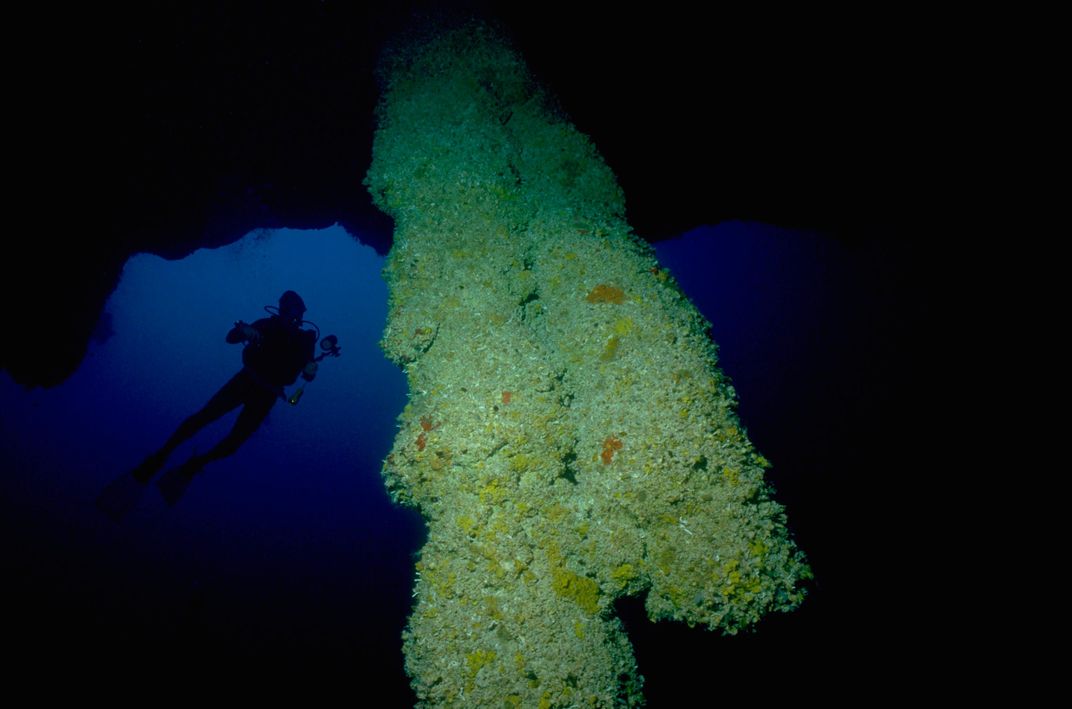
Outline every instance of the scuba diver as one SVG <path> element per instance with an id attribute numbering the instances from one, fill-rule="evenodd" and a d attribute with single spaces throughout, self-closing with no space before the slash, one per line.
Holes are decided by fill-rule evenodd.
<path id="1" fill-rule="evenodd" d="M 164 474 L 158 484 L 165 501 L 172 506 L 179 500 L 190 482 L 207 464 L 233 454 L 261 425 L 279 398 L 295 406 L 304 392 L 304 384 L 288 398 L 283 388 L 295 383 L 299 375 L 308 383 L 316 377 L 320 360 L 327 356 L 340 356 L 336 337 L 330 334 L 320 342 L 325 353 L 314 356 L 314 347 L 320 332 L 302 329 L 303 324 L 316 325 L 302 319 L 307 307 L 296 292 L 289 290 L 280 296 L 278 308 L 264 307 L 273 316 L 248 323 L 237 321 L 225 337 L 230 344 L 245 343 L 242 353 L 243 367 L 197 412 L 182 422 L 162 447 L 147 457 L 136 467 L 111 484 L 98 499 L 98 506 L 115 520 L 119 518 L 140 498 L 140 492 L 165 463 L 174 450 L 204 427 L 237 408 L 242 407 L 235 424 L 227 436 L 205 453 L 193 456 L 184 463 Z"/>

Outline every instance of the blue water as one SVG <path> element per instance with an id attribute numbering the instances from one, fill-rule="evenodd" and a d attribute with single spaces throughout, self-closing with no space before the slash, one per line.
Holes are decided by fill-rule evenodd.
<path id="1" fill-rule="evenodd" d="M 374 682 L 385 694 L 383 706 L 405 706 L 411 701 L 402 667 L 401 634 L 409 608 L 413 556 L 422 543 L 424 527 L 416 513 L 390 505 L 378 475 L 407 394 L 403 374 L 377 348 L 386 314 L 386 287 L 379 275 L 384 260 L 339 227 L 313 232 L 283 230 L 254 233 L 225 248 L 199 251 L 178 262 L 143 254 L 130 258 L 82 366 L 56 389 L 24 391 L 0 373 L 0 450 L 6 472 L 1 478 L 8 586 L 21 658 L 32 665 L 155 666 L 193 656 L 213 664 L 327 668 L 349 682 Z M 896 453 L 883 449 L 903 373 L 912 300 L 898 270 L 905 257 L 887 242 L 842 243 L 819 234 L 732 222 L 659 244 L 658 255 L 712 324 L 723 367 L 738 389 L 741 417 L 758 449 L 775 463 L 770 475 L 801 546 L 812 560 L 821 585 L 796 615 L 777 619 L 753 639 L 728 639 L 670 624 L 644 625 L 637 607 L 622 606 L 653 707 L 689 689 L 713 662 L 745 675 L 757 655 L 780 672 L 803 659 L 782 656 L 834 638 L 850 648 L 869 625 L 862 599 L 874 570 L 863 547 L 882 541 L 885 509 L 873 507 L 866 515 L 847 502 L 861 493 L 860 471 L 882 478 L 896 463 Z M 300 292 L 323 335 L 337 334 L 343 357 L 325 360 L 298 407 L 277 404 L 266 423 L 234 456 L 209 466 L 173 509 L 151 487 L 121 525 L 103 517 L 92 502 L 107 484 L 162 444 L 177 424 L 200 407 L 240 367 L 240 347 L 223 341 L 234 320 L 256 320 L 287 288 Z M 173 464 L 212 446 L 234 423 L 231 413 L 176 451 Z"/>

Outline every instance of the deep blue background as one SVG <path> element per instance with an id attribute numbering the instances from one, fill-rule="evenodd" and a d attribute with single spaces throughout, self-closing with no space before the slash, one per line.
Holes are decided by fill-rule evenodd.
<path id="1" fill-rule="evenodd" d="M 379 687 L 386 707 L 412 703 L 402 667 L 401 634 L 409 608 L 413 558 L 425 531 L 416 513 L 390 506 L 378 474 L 406 397 L 404 376 L 377 348 L 386 313 L 386 287 L 379 275 L 384 260 L 338 227 L 317 232 L 263 231 L 221 249 L 199 251 L 179 262 L 141 254 L 129 260 L 81 368 L 57 388 L 24 391 L 0 373 L 0 450 L 7 473 L 0 477 L 11 644 L 29 667 L 83 667 L 102 676 L 131 671 L 193 676 L 253 667 L 265 678 L 318 668 L 342 684 Z M 904 633 L 918 587 L 902 589 L 905 567 L 922 576 L 929 564 L 916 530 L 927 509 L 916 488 L 925 486 L 917 454 L 928 418 L 915 403 L 926 340 L 918 325 L 929 308 L 913 248 L 887 232 L 842 242 L 818 232 L 790 231 L 753 223 L 727 222 L 657 244 L 658 255 L 711 323 L 722 366 L 738 390 L 741 418 L 757 448 L 775 464 L 769 477 L 818 576 L 811 596 L 797 613 L 765 621 L 755 635 L 728 638 L 675 624 L 644 622 L 639 600 L 621 603 L 652 707 L 668 706 L 708 689 L 712 672 L 723 678 L 722 699 L 760 681 L 772 698 L 839 686 L 843 679 L 881 670 L 880 646 Z M 181 419 L 198 409 L 240 366 L 240 348 L 223 342 L 234 319 L 255 320 L 286 288 L 299 291 L 323 334 L 337 334 L 344 356 L 326 361 L 298 407 L 276 406 L 263 428 L 233 457 L 207 468 L 177 507 L 168 510 L 152 487 L 123 524 L 115 525 L 93 507 L 101 488 L 161 444 Z M 234 421 L 232 413 L 175 452 L 174 463 L 212 445 Z"/>

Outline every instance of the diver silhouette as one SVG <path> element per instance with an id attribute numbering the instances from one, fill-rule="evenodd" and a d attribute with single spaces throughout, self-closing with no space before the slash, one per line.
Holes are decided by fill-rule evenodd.
<path id="1" fill-rule="evenodd" d="M 243 367 L 210 398 L 203 408 L 182 422 L 162 446 L 133 469 L 111 484 L 98 499 L 98 507 L 117 520 L 136 502 L 141 490 L 164 465 L 174 450 L 204 427 L 237 408 L 243 407 L 231 431 L 211 449 L 166 472 L 157 483 L 166 502 L 172 506 L 180 499 L 189 483 L 207 464 L 234 454 L 263 422 L 279 398 L 296 404 L 304 389 L 298 389 L 288 400 L 283 388 L 294 383 L 300 375 L 307 383 L 316 377 L 319 360 L 328 355 L 338 356 L 337 337 L 330 335 L 320 345 L 327 352 L 319 357 L 314 356 L 314 346 L 320 332 L 302 329 L 305 304 L 297 293 L 288 289 L 280 298 L 277 312 L 269 306 L 265 308 L 272 316 L 249 324 L 238 320 L 225 337 L 230 344 L 245 343 L 242 353 Z"/>

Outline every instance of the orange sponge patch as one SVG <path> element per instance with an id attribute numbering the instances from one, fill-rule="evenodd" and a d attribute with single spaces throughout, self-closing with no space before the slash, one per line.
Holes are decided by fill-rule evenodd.
<path id="1" fill-rule="evenodd" d="M 607 303 L 622 304 L 624 301 L 624 291 L 620 288 L 604 284 L 599 284 L 586 296 L 586 300 L 590 303 Z"/>
<path id="2" fill-rule="evenodd" d="M 623 446 L 622 442 L 618 439 L 612 436 L 608 436 L 604 441 L 601 456 L 602 460 L 605 465 L 611 463 L 615 451 L 620 450 Z"/>

